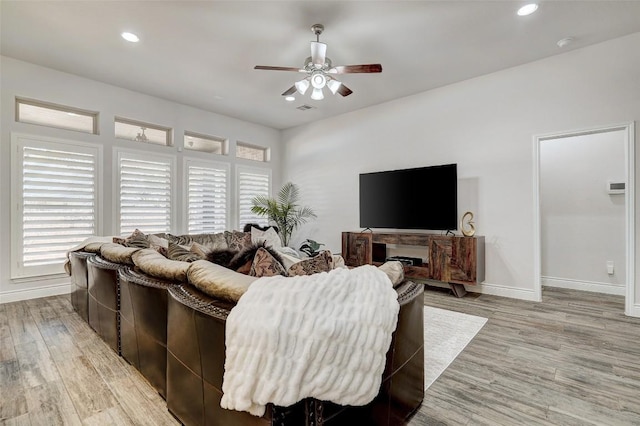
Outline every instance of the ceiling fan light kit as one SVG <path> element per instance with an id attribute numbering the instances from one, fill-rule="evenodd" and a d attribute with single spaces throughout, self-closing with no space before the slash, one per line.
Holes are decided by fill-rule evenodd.
<path id="1" fill-rule="evenodd" d="M 333 94 L 335 95 L 342 84 L 342 83 L 334 79 L 332 79 L 327 82 L 327 86 L 332 93 Z"/>
<path id="2" fill-rule="evenodd" d="M 319 41 L 319 36 L 324 31 L 324 26 L 320 24 L 316 24 L 311 27 L 312 32 L 316 35 L 316 41 L 312 41 L 310 46 L 311 56 L 305 59 L 303 68 L 272 66 L 265 66 L 257 65 L 253 69 L 264 70 L 289 71 L 306 73 L 308 75 L 303 79 L 294 83 L 294 85 L 281 94 L 287 98 L 297 91 L 302 95 L 306 93 L 310 86 L 314 88 L 311 93 L 311 99 L 316 100 L 320 100 L 324 99 L 323 90 L 326 86 L 333 95 L 337 93 L 344 97 L 349 95 L 354 92 L 332 76 L 334 75 L 352 73 L 380 73 L 383 67 L 379 64 L 346 65 L 333 67 L 330 58 L 326 57 L 327 45 Z"/>
<path id="3" fill-rule="evenodd" d="M 310 84 L 308 79 L 304 79 L 296 82 L 294 85 L 296 89 L 300 94 L 304 95 L 309 87 Z"/>
<path id="4" fill-rule="evenodd" d="M 322 91 L 322 89 L 314 88 L 312 93 L 311 95 L 311 99 L 316 100 L 320 100 L 324 99 L 324 95 Z"/>

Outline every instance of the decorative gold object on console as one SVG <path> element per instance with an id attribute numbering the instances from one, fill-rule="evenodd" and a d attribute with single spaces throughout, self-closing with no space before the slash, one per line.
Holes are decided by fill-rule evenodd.
<path id="1" fill-rule="evenodd" d="M 460 227 L 461 231 L 464 236 L 470 237 L 475 234 L 475 228 L 473 220 L 474 216 L 472 212 L 468 211 L 461 217 Z"/>

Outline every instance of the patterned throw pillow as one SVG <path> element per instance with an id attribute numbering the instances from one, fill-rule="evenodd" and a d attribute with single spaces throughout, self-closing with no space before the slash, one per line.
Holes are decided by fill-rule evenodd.
<path id="1" fill-rule="evenodd" d="M 150 244 L 147 236 L 142 232 L 138 229 L 136 229 L 129 237 L 125 239 L 124 245 L 128 247 L 145 248 L 149 248 Z"/>
<path id="2" fill-rule="evenodd" d="M 287 276 L 287 273 L 284 267 L 269 251 L 262 247 L 260 247 L 256 252 L 248 275 L 259 277 L 263 277 L 279 275 Z"/>
<path id="3" fill-rule="evenodd" d="M 206 245 L 212 250 L 222 250 L 228 248 L 227 240 L 224 232 L 220 232 L 218 233 L 210 234 L 210 241 Z"/>
<path id="4" fill-rule="evenodd" d="M 187 262 L 191 262 L 202 259 L 200 256 L 179 245 L 169 241 L 167 252 L 167 257 L 171 260 L 183 261 Z"/>
<path id="5" fill-rule="evenodd" d="M 149 247 L 157 251 L 162 254 L 166 257 L 166 255 L 168 248 L 169 241 L 167 239 L 159 237 L 155 235 L 149 235 L 147 238 L 149 243 Z"/>
<path id="6" fill-rule="evenodd" d="M 251 232 L 242 232 L 233 230 L 235 231 L 225 231 L 226 240 L 227 240 L 228 249 L 238 252 L 241 252 L 252 245 L 251 236 Z"/>
<path id="7" fill-rule="evenodd" d="M 195 254 L 201 257 L 201 259 L 206 259 L 208 254 L 211 250 L 209 248 L 197 242 L 193 242 L 189 250 L 190 252 Z"/>
<path id="8" fill-rule="evenodd" d="M 329 250 L 324 250 L 314 257 L 295 263 L 289 267 L 288 276 L 309 275 L 322 272 L 329 272 L 332 268 L 332 256 Z"/>

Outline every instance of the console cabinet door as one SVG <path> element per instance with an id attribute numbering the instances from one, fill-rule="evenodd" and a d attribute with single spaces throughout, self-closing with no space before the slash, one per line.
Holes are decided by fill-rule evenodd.
<path id="1" fill-rule="evenodd" d="M 366 264 L 372 264 L 372 233 L 362 233 L 342 232 L 342 255 L 347 266 L 358 266 Z"/>
<path id="2" fill-rule="evenodd" d="M 470 237 L 451 237 L 443 236 L 441 237 L 433 237 L 430 242 L 429 249 L 429 274 L 431 279 L 449 283 L 470 284 L 476 284 L 478 279 L 477 272 L 477 261 L 478 255 L 477 251 L 478 239 Z"/>

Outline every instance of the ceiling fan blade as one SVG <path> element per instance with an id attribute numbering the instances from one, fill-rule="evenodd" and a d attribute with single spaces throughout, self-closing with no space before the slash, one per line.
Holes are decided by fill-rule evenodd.
<path id="1" fill-rule="evenodd" d="M 354 92 L 343 84 L 341 84 L 338 89 L 337 92 L 338 93 L 344 97 L 349 95 L 353 93 Z"/>
<path id="2" fill-rule="evenodd" d="M 338 66 L 331 68 L 328 72 L 332 74 L 360 73 L 378 73 L 382 71 L 382 67 L 381 64 L 363 64 L 361 65 L 350 65 Z"/>
<path id="3" fill-rule="evenodd" d="M 256 65 L 253 69 L 260 70 L 269 70 L 284 71 L 305 72 L 306 72 L 306 70 L 294 67 L 290 67 L 270 66 L 266 66 Z"/>
<path id="4" fill-rule="evenodd" d="M 291 95 L 297 91 L 297 89 L 295 85 L 289 88 L 289 89 L 282 93 L 282 96 L 287 96 Z"/>
<path id="5" fill-rule="evenodd" d="M 321 68 L 325 62 L 327 45 L 324 43 L 311 41 L 311 53 L 312 63 L 318 67 L 316 68 Z"/>

